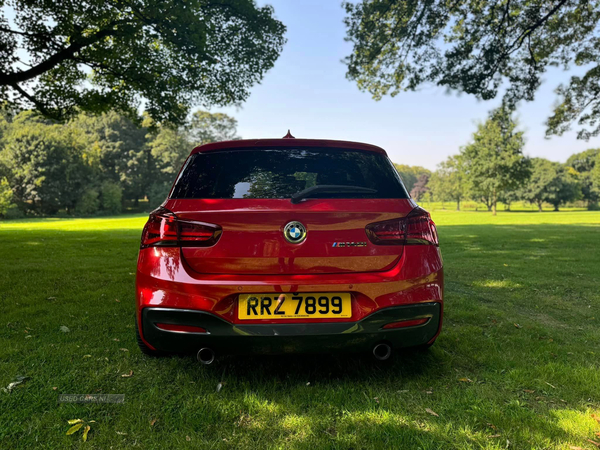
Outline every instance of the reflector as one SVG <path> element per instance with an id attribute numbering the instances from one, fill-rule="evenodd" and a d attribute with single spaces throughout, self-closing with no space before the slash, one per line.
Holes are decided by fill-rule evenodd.
<path id="1" fill-rule="evenodd" d="M 170 324 L 156 323 L 155 325 L 160 329 L 171 331 L 179 332 L 194 333 L 207 333 L 207 330 L 201 327 L 192 326 L 186 325 L 180 325 Z"/>
<path id="2" fill-rule="evenodd" d="M 384 329 L 391 329 L 407 327 L 411 327 L 421 325 L 426 323 L 431 319 L 429 318 L 423 318 L 421 319 L 412 319 L 394 322 L 386 324 L 383 328 Z"/>

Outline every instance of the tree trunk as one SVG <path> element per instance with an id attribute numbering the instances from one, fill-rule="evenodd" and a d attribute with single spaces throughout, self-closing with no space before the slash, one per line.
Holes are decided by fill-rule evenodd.
<path id="1" fill-rule="evenodd" d="M 457 200 L 457 205 L 456 210 L 459 211 L 460 211 L 460 200 Z"/>
<path id="2" fill-rule="evenodd" d="M 492 201 L 493 213 L 492 215 L 496 216 L 497 214 L 497 206 L 496 191 L 494 190 L 492 194 Z"/>
<path id="3" fill-rule="evenodd" d="M 554 211 L 559 211 L 559 206 L 560 205 L 556 204 L 554 206 Z"/>
<path id="4" fill-rule="evenodd" d="M 538 201 L 538 211 L 541 212 L 543 211 L 542 206 L 542 201 Z"/>

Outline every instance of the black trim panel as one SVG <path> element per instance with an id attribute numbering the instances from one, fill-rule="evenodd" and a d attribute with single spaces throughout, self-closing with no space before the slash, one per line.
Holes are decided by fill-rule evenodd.
<path id="1" fill-rule="evenodd" d="M 233 324 L 209 312 L 193 310 L 160 308 L 151 307 L 142 309 L 142 325 L 144 339 L 158 350 L 185 353 L 194 352 L 203 347 L 209 347 L 219 353 L 236 354 L 289 353 L 299 352 L 305 353 L 349 352 L 369 351 L 376 343 L 384 341 L 396 348 L 401 348 L 426 344 L 434 337 L 439 329 L 441 306 L 437 301 L 419 304 L 391 307 L 380 310 L 357 322 L 250 324 Z M 156 323 L 198 326 L 209 330 L 207 334 L 172 332 L 156 328 Z M 421 318 L 431 318 L 425 324 L 412 327 L 383 330 L 382 326 L 391 322 Z"/>

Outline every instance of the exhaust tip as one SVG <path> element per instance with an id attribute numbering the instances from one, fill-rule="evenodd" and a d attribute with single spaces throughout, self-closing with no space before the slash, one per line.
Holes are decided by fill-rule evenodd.
<path id="1" fill-rule="evenodd" d="M 208 348 L 201 348 L 197 353 L 197 360 L 201 363 L 205 365 L 209 365 L 214 362 L 215 358 L 215 353 L 212 349 Z"/>
<path id="2" fill-rule="evenodd" d="M 376 359 L 380 361 L 384 361 L 390 358 L 392 351 L 392 350 L 391 346 L 385 343 L 379 343 L 374 346 L 372 351 L 373 355 Z"/>

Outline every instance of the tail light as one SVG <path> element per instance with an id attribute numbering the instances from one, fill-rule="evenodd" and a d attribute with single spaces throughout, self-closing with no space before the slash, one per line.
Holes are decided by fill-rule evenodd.
<path id="1" fill-rule="evenodd" d="M 141 243 L 141 248 L 153 246 L 158 246 L 181 247 L 185 246 L 206 247 L 214 245 L 220 238 L 222 231 L 221 227 L 217 225 L 207 223 L 179 220 L 175 214 L 165 208 L 161 207 L 151 213 L 148 221 L 143 229 Z"/>
<path id="2" fill-rule="evenodd" d="M 416 207 L 406 216 L 402 218 L 389 220 L 370 224 L 365 228 L 368 237 L 375 245 L 439 245 L 438 237 L 435 225 L 431 218 L 429 213 L 420 207 Z"/>

